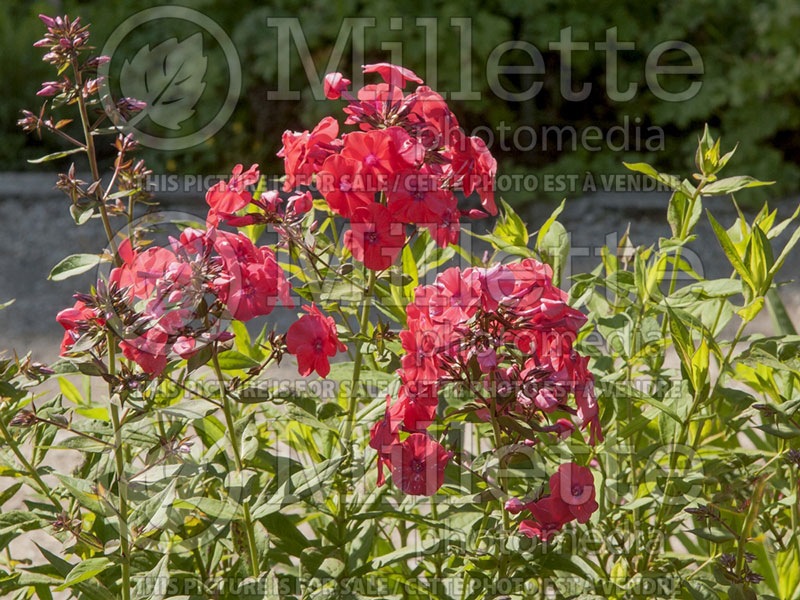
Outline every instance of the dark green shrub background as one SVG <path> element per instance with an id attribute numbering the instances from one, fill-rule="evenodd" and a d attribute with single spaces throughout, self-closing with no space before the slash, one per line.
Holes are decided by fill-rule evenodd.
<path id="1" fill-rule="evenodd" d="M 800 118 L 800 4 L 795 0 L 731 0 L 586 2 L 582 1 L 533 1 L 418 0 L 363 2 L 352 0 L 276 0 L 271 2 L 210 0 L 181 3 L 209 14 L 232 36 L 243 64 L 244 90 L 234 115 L 214 141 L 180 153 L 150 152 L 147 158 L 156 172 L 214 173 L 227 171 L 235 162 L 260 162 L 266 171 L 279 172 L 275 156 L 283 129 L 309 127 L 335 106 L 303 96 L 302 102 L 266 102 L 266 92 L 277 88 L 277 30 L 266 27 L 267 16 L 298 16 L 319 70 L 325 67 L 343 16 L 375 16 L 376 27 L 367 30 L 367 60 L 388 60 L 389 53 L 380 50 L 381 41 L 402 40 L 404 63 L 425 77 L 424 29 L 414 26 L 414 16 L 439 16 L 438 89 L 458 90 L 460 73 L 457 30 L 449 26 L 450 16 L 472 16 L 474 87 L 483 96 L 480 102 L 453 102 L 455 113 L 467 128 L 504 122 L 512 128 L 573 125 L 578 131 L 591 124 L 606 130 L 627 118 L 662 127 L 666 137 L 665 150 L 657 153 L 565 151 L 502 152 L 495 147 L 502 173 L 544 173 L 601 174 L 620 172 L 622 160 L 646 160 L 664 169 L 687 170 L 681 158 L 691 154 L 703 122 L 709 122 L 715 134 L 722 133 L 725 147 L 741 142 L 731 167 L 778 183 L 767 191 L 753 191 L 748 200 L 791 194 L 800 189 L 800 145 L 795 134 Z M 93 25 L 93 43 L 100 48 L 114 27 L 135 11 L 165 2 L 132 1 L 46 1 L 5 0 L 0 18 L 0 77 L 4 88 L 0 103 L 0 170 L 26 170 L 26 160 L 57 148 L 58 141 L 26 139 L 14 125 L 21 107 L 39 108 L 34 96 L 41 80 L 52 79 L 51 68 L 40 62 L 41 50 L 30 48 L 44 30 L 35 15 L 40 12 L 79 14 Z M 620 41 L 635 41 L 637 50 L 620 52 L 620 87 L 636 81 L 640 89 L 630 102 L 613 103 L 605 92 L 605 53 L 595 50 L 573 53 L 573 75 L 576 85 L 589 80 L 593 85 L 592 95 L 583 102 L 566 102 L 559 93 L 559 56 L 547 48 L 563 27 L 572 26 L 574 41 L 604 42 L 606 28 L 617 26 Z M 544 89 L 529 103 L 509 103 L 490 93 L 485 74 L 486 58 L 496 45 L 509 39 L 532 42 L 545 56 Z M 645 86 L 644 66 L 648 51 L 665 40 L 684 40 L 696 47 L 704 61 L 701 92 L 688 102 L 661 102 Z M 292 49 L 293 87 L 304 88 L 303 67 Z M 662 78 L 668 88 L 680 90 L 688 85 L 689 77 L 676 75 Z M 526 54 L 507 53 L 502 64 L 531 64 Z M 406 16 L 403 31 L 389 31 L 389 16 Z M 565 194 L 505 194 L 517 201 Z M 518 80 L 505 78 L 505 88 L 528 87 Z M 226 81 L 206 81 L 208 85 L 225 91 Z"/>

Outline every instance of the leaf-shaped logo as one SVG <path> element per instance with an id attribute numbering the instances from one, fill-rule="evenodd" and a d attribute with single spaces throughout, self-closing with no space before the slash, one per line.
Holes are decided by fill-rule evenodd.
<path id="1" fill-rule="evenodd" d="M 138 119 L 148 116 L 156 124 L 171 130 L 178 130 L 181 123 L 194 115 L 194 109 L 206 86 L 203 78 L 207 69 L 208 58 L 204 56 L 202 34 L 198 32 L 180 42 L 175 37 L 165 41 L 151 49 L 149 44 L 141 48 L 131 61 L 126 60 L 123 64 L 120 75 L 120 86 L 123 95 L 144 101 L 147 105 L 146 109 L 137 115 Z"/>

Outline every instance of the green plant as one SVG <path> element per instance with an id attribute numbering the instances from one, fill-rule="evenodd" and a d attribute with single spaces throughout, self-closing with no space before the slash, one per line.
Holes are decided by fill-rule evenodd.
<path id="1" fill-rule="evenodd" d="M 98 101 L 92 75 L 103 57 L 85 57 L 88 30 L 75 19 L 42 17 L 48 30 L 42 44 L 63 78 L 45 84 L 46 112 L 24 114 L 24 129 L 48 131 L 74 146 L 42 161 L 72 154 L 89 162 L 92 182 L 76 180 L 73 168 L 58 179 L 77 225 L 99 217 L 109 237 L 107 251 L 64 258 L 50 273 L 57 280 L 101 266 L 97 284 L 57 317 L 65 329 L 61 359 L 48 367 L 25 357 L 0 359 L 0 478 L 11 482 L 0 494 L 0 506 L 22 493 L 26 509 L 0 513 L 0 540 L 4 546 L 27 531 L 46 531 L 63 545 L 59 554 L 41 548 L 42 563 L 22 566 L 8 550 L 0 565 L 0 591 L 18 599 L 64 591 L 78 598 L 518 598 L 550 593 L 556 597 L 800 598 L 798 506 L 800 341 L 777 292 L 781 270 L 800 238 L 797 226 L 779 254 L 770 241 L 793 225 L 800 211 L 780 223 L 766 205 L 750 224 L 742 216 L 727 230 L 707 215 L 733 270 L 730 279 L 704 280 L 685 258 L 707 196 L 726 196 L 765 183 L 746 176 L 719 177 L 732 156 L 705 130 L 697 146 L 693 181 L 662 173 L 644 163 L 626 165 L 674 190 L 666 212 L 673 235 L 646 249 L 625 236 L 594 271 L 574 276 L 569 295 L 558 288 L 570 253 L 559 209 L 533 234 L 504 200 L 492 231 L 471 234 L 489 247 L 480 255 L 469 250 L 455 215 L 479 218 L 484 211 L 458 212 L 454 188 L 476 193 L 486 212 L 494 213 L 494 159 L 481 141 L 458 130 L 444 100 L 428 88 L 399 89 L 421 80 L 407 69 L 383 63 L 364 66 L 365 73 L 384 80 L 353 95 L 342 73 L 328 74 L 326 96 L 347 99 L 347 115 L 363 128 L 340 137 L 338 121 L 327 116 L 311 131 L 284 133 L 285 199 L 253 167 L 236 166 L 230 178 L 208 189 L 205 220 L 134 214 L 144 201 L 143 165 L 130 159 L 137 146 L 130 136 L 118 135 L 111 181 L 103 186 L 92 140 L 102 133 L 85 117 Z M 292 302 L 289 286 L 306 309 L 291 323 L 252 335 L 245 323 Z M 767 306 L 774 320 L 775 336 L 748 335 L 745 327 Z M 68 475 L 47 466 L 49 456 L 76 451 L 83 461 Z M 274 369 L 290 355 L 296 357 L 299 376 Z M 322 197 L 293 189 L 315 181 Z M 137 112 L 142 103 L 123 97 L 117 104 Z M 57 393 L 38 391 L 47 381 L 58 385 Z M 72 109 L 75 122 L 51 116 Z M 279 241 L 258 247 L 268 233 Z"/>

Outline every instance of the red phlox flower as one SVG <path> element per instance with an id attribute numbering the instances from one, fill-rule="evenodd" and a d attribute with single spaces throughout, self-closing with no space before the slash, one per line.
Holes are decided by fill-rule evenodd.
<path id="1" fill-rule="evenodd" d="M 345 78 L 341 73 L 334 72 L 326 75 L 324 79 L 324 91 L 326 98 L 335 100 L 340 98 L 343 92 L 350 85 L 351 81 Z"/>
<path id="2" fill-rule="evenodd" d="M 299 375 L 306 376 L 315 371 L 323 378 L 327 376 L 330 371 L 329 358 L 335 356 L 337 352 L 346 351 L 346 346 L 338 340 L 334 318 L 323 315 L 316 306 L 310 307 L 304 307 L 308 312 L 290 326 L 286 336 L 286 341 L 288 352 L 297 358 Z"/>
<path id="3" fill-rule="evenodd" d="M 418 124 L 415 134 L 417 138 L 427 150 L 435 150 L 444 146 L 451 146 L 464 136 L 460 129 L 456 118 L 450 110 L 442 96 L 427 86 L 420 86 L 415 91 L 416 101 L 410 112 L 416 117 Z"/>
<path id="4" fill-rule="evenodd" d="M 387 194 L 389 210 L 397 220 L 406 223 L 428 225 L 438 223 L 442 215 L 455 208 L 456 200 L 451 193 L 440 188 L 438 176 L 426 170 L 407 169 L 395 172 L 390 183 Z"/>
<path id="5" fill-rule="evenodd" d="M 440 444 L 424 433 L 412 433 L 404 441 L 392 446 L 390 462 L 393 482 L 406 494 L 431 496 L 444 484 L 444 472 L 452 453 L 446 451 Z"/>
<path id="6" fill-rule="evenodd" d="M 367 208 L 374 204 L 374 191 L 367 191 L 362 174 L 361 163 L 337 154 L 327 158 L 317 176 L 317 186 L 320 192 L 324 196 L 329 207 L 336 213 L 347 218 L 352 218 L 355 211 L 361 208 Z"/>
<path id="7" fill-rule="evenodd" d="M 413 432 L 426 430 L 432 423 L 435 418 L 438 401 L 438 394 L 435 385 L 422 383 L 410 379 L 400 387 L 397 406 L 397 412 L 402 415 L 403 423 L 406 430 Z"/>
<path id="8" fill-rule="evenodd" d="M 236 320 L 247 321 L 255 317 L 268 314 L 273 310 L 279 299 L 286 307 L 291 307 L 290 286 L 272 250 L 266 247 L 256 247 L 244 234 L 238 233 L 234 234 L 219 231 L 214 246 L 223 262 L 224 272 L 214 283 L 218 295 Z"/>
<path id="9" fill-rule="evenodd" d="M 163 277 L 169 265 L 176 260 L 176 256 L 170 249 L 162 247 L 154 247 L 138 252 L 131 248 L 130 241 L 127 239 L 119 245 L 119 254 L 123 261 L 123 265 L 112 270 L 109 276 L 109 281 L 116 284 L 121 289 L 126 287 L 135 298 L 146 299 L 150 297 L 154 291 L 157 281 Z"/>
<path id="10" fill-rule="evenodd" d="M 494 198 L 495 180 L 497 168 L 497 163 L 481 138 L 474 136 L 466 139 L 464 147 L 455 149 L 451 167 L 454 180 L 460 182 L 465 196 L 469 196 L 474 191 L 478 192 L 483 208 L 492 215 L 498 214 Z"/>
<path id="11" fill-rule="evenodd" d="M 355 131 L 344 136 L 341 156 L 359 162 L 362 181 L 361 185 L 362 189 L 373 194 L 386 189 L 390 175 L 403 168 L 407 168 L 411 165 L 395 146 L 395 136 L 384 130 L 373 130 L 369 131 Z"/>
<path id="12" fill-rule="evenodd" d="M 360 89 L 357 94 L 358 102 L 353 102 L 344 108 L 344 112 L 349 115 L 344 124 L 359 123 L 359 127 L 363 130 L 367 130 L 375 128 L 366 121 L 370 120 L 385 121 L 387 116 L 393 111 L 400 107 L 406 97 L 399 87 L 383 83 L 368 85 Z"/>
<path id="13" fill-rule="evenodd" d="M 318 172 L 326 158 L 336 151 L 335 141 L 338 135 L 339 127 L 338 122 L 331 116 L 323 118 L 320 122 L 311 132 L 307 131 L 299 132 L 285 131 L 283 135 L 283 146 L 276 156 L 284 158 L 284 166 L 286 177 L 283 187 L 284 191 L 289 191 L 298 185 L 309 185 L 314 174 Z"/>
<path id="14" fill-rule="evenodd" d="M 405 88 L 406 82 L 411 81 L 422 85 L 423 80 L 417 76 L 414 72 L 409 69 L 388 63 L 383 62 L 361 66 L 363 73 L 378 73 L 384 80 L 388 84 L 401 88 Z"/>
<path id="15" fill-rule="evenodd" d="M 556 473 L 551 476 L 549 482 L 552 497 L 557 498 L 567 506 L 570 514 L 581 523 L 586 523 L 594 512 L 599 508 L 595 498 L 594 478 L 590 469 L 571 462 L 560 465 Z"/>
<path id="16" fill-rule="evenodd" d="M 519 527 L 520 532 L 529 537 L 537 537 L 543 541 L 547 541 L 565 525 L 574 519 L 569 509 L 568 505 L 555 496 L 551 495 L 524 506 L 530 511 L 535 520 L 523 520 Z"/>
<path id="17" fill-rule="evenodd" d="M 370 439 L 369 446 L 377 451 L 378 457 L 378 477 L 377 484 L 381 487 L 385 482 L 383 467 L 385 464 L 389 465 L 392 447 L 399 442 L 399 430 L 403 420 L 402 415 L 396 410 L 392 410 L 390 403 L 390 396 L 386 395 L 386 408 L 384 418 L 374 424 L 370 431 Z"/>
<path id="18" fill-rule="evenodd" d="M 481 284 L 480 277 L 477 271 L 470 269 L 462 271 L 455 266 L 447 269 L 438 276 L 434 285 L 439 295 L 444 298 L 447 306 L 456 306 L 464 310 L 469 314 L 473 314 L 481 299 Z"/>
<path id="19" fill-rule="evenodd" d="M 137 337 L 120 341 L 119 345 L 125 357 L 137 363 L 143 371 L 154 376 L 160 375 L 167 363 L 167 350 L 166 345 L 168 337 L 167 333 L 156 326 L 149 329 L 143 334 Z"/>
<path id="20" fill-rule="evenodd" d="M 231 178 L 227 182 L 220 181 L 209 189 L 206 195 L 206 201 L 209 206 L 207 221 L 210 225 L 218 225 L 220 219 L 224 220 L 233 217 L 235 213 L 249 204 L 252 200 L 252 193 L 248 191 L 247 187 L 258 182 L 260 175 L 257 164 L 253 164 L 247 171 L 243 171 L 243 165 L 237 164 L 233 169 Z"/>
<path id="21" fill-rule="evenodd" d="M 297 192 L 288 198 L 287 203 L 287 214 L 294 216 L 300 216 L 308 212 L 313 206 L 313 201 L 311 193 L 307 191 L 303 192 Z"/>
<path id="22" fill-rule="evenodd" d="M 438 380 L 440 373 L 436 360 L 437 356 L 443 345 L 440 333 L 435 329 L 429 321 L 422 321 L 428 325 L 412 330 L 404 330 L 398 334 L 405 353 L 401 359 L 403 370 L 408 379 L 412 379 L 418 382 L 430 384 L 434 383 Z"/>
<path id="23" fill-rule="evenodd" d="M 77 300 L 73 307 L 64 309 L 59 312 L 56 317 L 57 321 L 65 330 L 60 349 L 60 354 L 63 355 L 69 351 L 80 336 L 81 329 L 91 320 L 96 319 L 101 326 L 105 323 L 105 319 L 99 318 L 99 314 L 97 310 L 87 307 L 84 302 Z"/>
<path id="24" fill-rule="evenodd" d="M 404 226 L 393 219 L 389 210 L 383 205 L 374 203 L 366 207 L 361 207 L 354 211 L 351 220 L 351 229 L 345 232 L 343 241 L 355 259 L 361 262 L 369 269 L 376 271 L 387 269 L 392 265 L 405 244 L 405 233 Z"/>

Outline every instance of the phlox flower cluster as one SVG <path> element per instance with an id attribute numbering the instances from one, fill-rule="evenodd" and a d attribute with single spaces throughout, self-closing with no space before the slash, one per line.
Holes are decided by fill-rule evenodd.
<path id="1" fill-rule="evenodd" d="M 581 356 L 573 347 L 578 331 L 587 319 L 583 314 L 567 305 L 567 294 L 553 284 L 551 267 L 528 258 L 520 262 L 486 268 L 448 269 L 439 275 L 433 284 L 416 288 L 414 301 L 408 305 L 408 328 L 399 334 L 403 350 L 400 388 L 396 402 L 388 401 L 384 419 L 373 427 L 371 445 L 378 451 L 379 481 L 383 481 L 383 466 L 389 466 L 398 486 L 408 493 L 433 493 L 442 483 L 441 473 L 449 456 L 426 432 L 436 418 L 440 393 L 446 386 L 457 386 L 470 400 L 463 410 L 474 412 L 476 419 L 492 422 L 514 442 L 534 445 L 571 436 L 577 427 L 588 431 L 592 445 L 602 438 L 592 376 L 587 367 L 589 357 Z M 408 487 L 407 481 L 417 472 L 426 485 Z M 415 467 L 406 467 L 408 455 L 425 455 Z M 588 489 L 584 467 L 579 467 L 581 485 Z M 564 508 L 552 498 L 546 502 L 555 511 Z M 574 514 L 580 521 L 586 513 Z M 402 442 L 401 432 L 410 434 Z M 532 511 L 537 523 L 542 520 Z"/>
<path id="2" fill-rule="evenodd" d="M 357 130 L 340 134 L 339 122 L 329 115 L 310 131 L 286 131 L 283 135 L 283 146 L 278 155 L 284 159 L 285 176 L 284 191 L 314 183 L 333 212 L 349 220 L 351 227 L 344 235 L 344 244 L 356 259 L 372 270 L 383 270 L 391 266 L 405 243 L 407 224 L 426 228 L 440 246 L 458 241 L 461 216 L 477 217 L 486 215 L 482 210 L 459 211 L 456 191 L 468 196 L 476 191 L 484 211 L 495 214 L 494 187 L 496 161 L 480 138 L 466 136 L 441 96 L 427 86 L 410 70 L 386 63 L 363 66 L 364 74 L 376 73 L 383 79 L 382 83 L 367 85 L 353 95 L 347 89 L 351 82 L 339 73 L 331 73 L 324 79 L 327 98 L 347 100 L 345 125 L 357 125 Z M 408 82 L 419 84 L 413 92 L 404 92 Z"/>
<path id="3" fill-rule="evenodd" d="M 61 351 L 66 355 L 85 350 L 83 344 L 75 346 L 84 333 L 96 339 L 97 327 L 109 326 L 119 339 L 119 347 L 125 357 L 135 362 L 148 374 L 159 375 L 164 369 L 170 357 L 188 359 L 209 342 L 230 340 L 233 335 L 225 331 L 224 321 L 232 318 L 242 321 L 269 314 L 279 301 L 291 307 L 290 286 L 271 248 L 255 246 L 244 234 L 219 230 L 212 226 L 205 230 L 185 228 L 178 238 L 170 238 L 170 245 L 136 249 L 127 239 L 119 248 L 121 264 L 110 271 L 107 283 L 99 281 L 96 295 L 79 294 L 75 306 L 60 312 L 56 317 L 65 330 Z"/>

